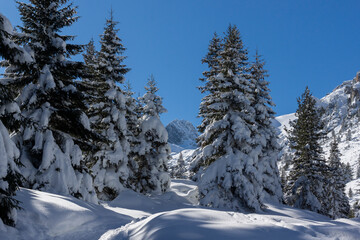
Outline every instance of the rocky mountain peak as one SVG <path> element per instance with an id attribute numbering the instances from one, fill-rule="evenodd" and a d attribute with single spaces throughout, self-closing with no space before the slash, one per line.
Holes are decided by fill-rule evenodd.
<path id="1" fill-rule="evenodd" d="M 186 120 L 178 120 L 178 119 L 171 122 L 166 126 L 166 130 L 168 131 L 168 141 L 169 143 L 177 145 L 185 149 L 194 149 L 197 147 L 196 140 L 197 136 L 198 138 L 198 133 L 196 129 L 191 122 L 190 122 Z"/>

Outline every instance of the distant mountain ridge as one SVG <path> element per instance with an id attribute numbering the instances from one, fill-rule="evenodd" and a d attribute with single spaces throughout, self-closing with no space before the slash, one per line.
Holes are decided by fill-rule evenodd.
<path id="1" fill-rule="evenodd" d="M 190 122 L 186 120 L 180 120 L 176 119 L 169 123 L 166 127 L 166 129 L 168 133 L 168 143 L 173 144 L 185 149 L 193 149 L 197 148 L 196 138 L 199 136 L 198 132 L 191 122 Z"/>

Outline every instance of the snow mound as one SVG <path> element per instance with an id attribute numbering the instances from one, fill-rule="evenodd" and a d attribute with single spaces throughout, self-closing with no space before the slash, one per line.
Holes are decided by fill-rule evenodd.
<path id="1" fill-rule="evenodd" d="M 0 224 L 0 239 L 5 240 L 24 239 L 30 240 L 34 239 L 38 240 L 55 239 L 63 240 L 74 239 L 98 239 L 104 231 L 128 223 L 133 219 L 132 217 L 110 211 L 99 205 L 88 203 L 72 197 L 63 196 L 40 191 L 21 188 L 17 193 L 16 199 L 22 202 L 20 205 L 23 209 L 18 211 L 18 220 L 16 228 L 8 227 Z"/>
<path id="2" fill-rule="evenodd" d="M 197 197 L 198 193 L 196 184 L 190 180 L 176 180 L 172 180 L 170 191 L 167 192 L 161 195 L 146 196 L 135 192 L 131 190 L 126 190 L 120 193 L 118 197 L 111 202 L 110 202 L 108 206 L 114 208 L 130 209 L 139 211 L 143 211 L 144 216 L 160 212 L 168 211 L 181 208 L 193 206 L 198 204 Z"/>
<path id="3" fill-rule="evenodd" d="M 262 214 L 248 214 L 201 208 L 187 208 L 154 214 L 147 218 L 107 232 L 99 239 L 106 240 L 124 239 L 135 240 L 145 239 L 149 240 L 188 239 L 201 239 L 212 240 L 225 239 L 229 240 L 234 239 L 262 239 L 267 240 L 290 239 L 294 240 L 299 239 L 358 239 L 360 232 L 360 225 L 359 221 L 355 221 L 342 219 L 335 221 L 331 221 L 326 217 L 307 211 L 298 210 L 289 207 L 271 206 Z"/>

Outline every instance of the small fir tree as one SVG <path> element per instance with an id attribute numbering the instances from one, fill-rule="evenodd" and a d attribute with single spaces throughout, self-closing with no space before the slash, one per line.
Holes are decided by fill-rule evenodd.
<path id="1" fill-rule="evenodd" d="M 359 179 L 360 177 L 360 154 L 358 158 L 358 163 L 356 175 L 356 179 Z"/>
<path id="2" fill-rule="evenodd" d="M 170 158 L 170 148 L 167 142 L 168 136 L 167 132 L 160 120 L 160 114 L 166 112 L 166 110 L 162 105 L 162 98 L 156 95 L 158 89 L 156 86 L 156 82 L 152 74 L 148 81 L 145 95 L 140 98 L 142 105 L 142 116 L 140 120 L 140 133 L 138 137 L 140 143 L 136 151 L 137 155 L 135 159 L 138 165 L 138 171 L 134 179 L 136 191 L 146 194 L 159 194 L 167 191 L 170 185 L 170 178 L 167 172 L 167 163 Z"/>
<path id="3" fill-rule="evenodd" d="M 330 217 L 334 218 L 345 218 L 349 215 L 350 207 L 348 199 L 345 193 L 345 185 L 346 185 L 344 177 L 344 170 L 340 161 L 340 153 L 338 149 L 338 144 L 335 137 L 331 145 L 329 161 L 329 173 L 327 178 L 329 186 L 328 187 L 328 193 L 326 197 L 329 198 L 329 201 L 327 213 Z"/>
<path id="4" fill-rule="evenodd" d="M 291 129 L 288 131 L 289 135 L 290 147 L 295 151 L 292 163 L 293 167 L 289 173 L 287 185 L 285 191 L 285 196 L 287 204 L 296 207 L 313 211 L 324 214 L 326 214 L 327 203 L 326 188 L 326 178 L 327 167 L 322 156 L 323 152 L 319 142 L 323 137 L 324 135 L 321 122 L 315 106 L 315 100 L 312 96 L 307 86 L 300 99 L 298 97 L 298 108 L 295 115 L 296 115 L 297 119 L 290 122 Z"/>
<path id="5" fill-rule="evenodd" d="M 349 129 L 346 134 L 346 141 L 351 141 L 352 137 L 352 134 L 350 129 Z"/>
<path id="6" fill-rule="evenodd" d="M 345 183 L 347 183 L 353 180 L 353 174 L 352 167 L 351 167 L 349 162 L 345 164 L 342 164 L 343 170 L 344 168 L 344 173 Z"/>
<path id="7" fill-rule="evenodd" d="M 353 192 L 351 188 L 349 188 L 348 195 L 349 198 L 352 198 L 353 196 Z"/>
<path id="8" fill-rule="evenodd" d="M 181 179 L 182 178 L 186 178 L 185 173 L 186 172 L 185 161 L 184 161 L 182 152 L 180 152 L 179 157 L 177 161 L 177 165 L 172 169 L 172 176 L 175 178 Z"/>

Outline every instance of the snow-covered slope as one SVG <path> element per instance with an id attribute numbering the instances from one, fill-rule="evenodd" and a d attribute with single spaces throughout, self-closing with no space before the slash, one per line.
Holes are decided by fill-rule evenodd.
<path id="1" fill-rule="evenodd" d="M 332 141 L 332 134 L 335 134 L 339 143 L 339 149 L 342 155 L 341 159 L 343 163 L 350 163 L 354 173 L 356 168 L 358 167 L 358 160 L 360 153 L 360 126 L 359 122 L 360 118 L 360 72 L 358 72 L 355 78 L 344 82 L 330 93 L 317 101 L 317 105 L 322 108 L 322 119 L 325 124 L 325 129 L 328 133 L 328 138 L 323 141 L 322 145 L 326 159 L 329 155 L 330 145 Z M 286 160 L 287 156 L 286 156 L 290 151 L 287 145 L 287 135 L 284 129 L 285 127 L 289 128 L 289 120 L 295 119 L 295 113 L 275 117 L 274 125 L 278 128 L 279 138 L 279 142 L 283 147 L 282 156 L 282 160 Z M 279 164 L 282 166 L 283 162 Z"/>
<path id="2" fill-rule="evenodd" d="M 17 197 L 22 203 L 23 210 L 19 211 L 17 227 L 13 228 L 3 225 L 0 220 L 0 240 L 13 240 L 22 239 L 30 240 L 61 239 L 93 240 L 97 239 L 106 240 L 124 239 L 135 240 L 201 239 L 212 240 L 225 239 L 229 240 L 234 239 L 293 239 L 345 239 L 352 240 L 359 239 L 360 233 L 360 219 L 345 219 L 331 220 L 324 216 L 311 212 L 292 208 L 281 205 L 268 205 L 268 209 L 261 213 L 242 213 L 230 211 L 223 209 L 212 209 L 198 206 L 197 197 L 197 186 L 191 180 L 173 180 L 170 191 L 160 196 L 148 197 L 128 190 L 123 192 L 113 202 L 105 202 L 101 205 L 90 204 L 77 199 L 33 190 L 21 189 Z"/>
<path id="3" fill-rule="evenodd" d="M 198 133 L 194 126 L 189 121 L 183 120 L 175 120 L 171 122 L 166 126 L 166 130 L 168 131 L 168 142 L 174 145 L 180 146 L 181 148 L 186 149 L 194 149 L 197 147 L 196 140 L 197 136 L 198 138 Z M 172 146 L 172 151 L 174 152 L 176 148 L 176 147 Z"/>

